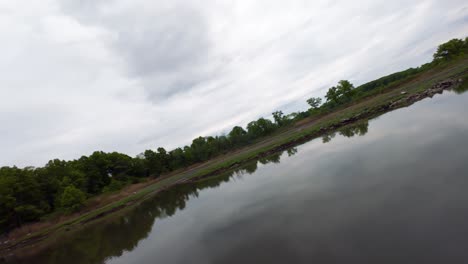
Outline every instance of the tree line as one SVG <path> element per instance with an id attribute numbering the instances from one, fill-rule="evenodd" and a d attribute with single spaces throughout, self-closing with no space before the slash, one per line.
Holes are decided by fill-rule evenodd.
<path id="1" fill-rule="evenodd" d="M 80 210 L 86 203 L 87 199 L 102 193 L 116 191 L 129 184 L 141 182 L 149 177 L 156 178 L 165 173 L 184 168 L 207 160 L 253 143 L 301 119 L 330 112 L 354 101 L 386 88 L 390 85 L 411 77 L 434 66 L 454 59 L 468 52 L 468 38 L 451 40 L 439 46 L 432 62 L 419 67 L 392 74 L 356 87 L 351 82 L 344 80 L 339 81 L 337 85 L 329 88 L 322 104 L 322 98 L 315 97 L 307 99 L 310 108 L 305 111 L 293 113 L 286 115 L 281 111 L 276 111 L 272 113 L 273 120 L 262 117 L 247 124 L 245 128 L 238 126 L 233 127 L 226 135 L 199 137 L 193 139 L 191 144 L 168 151 L 161 147 L 154 150 L 147 150 L 136 157 L 131 157 L 125 154 L 115 152 L 109 153 L 98 151 L 75 160 L 67 161 L 56 159 L 50 161 L 43 167 L 37 168 L 0 167 L 0 231 L 5 232 L 29 222 L 37 221 L 53 213 L 67 213 Z"/>

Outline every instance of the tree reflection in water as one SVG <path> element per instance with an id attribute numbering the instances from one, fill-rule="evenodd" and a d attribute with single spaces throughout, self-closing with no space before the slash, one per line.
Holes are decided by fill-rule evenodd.
<path id="1" fill-rule="evenodd" d="M 110 218 L 98 222 L 76 232 L 72 232 L 49 249 L 41 252 L 39 256 L 35 256 L 33 260 L 42 263 L 104 263 L 107 259 L 120 256 L 126 251 L 132 251 L 142 239 L 147 238 L 155 223 L 156 219 L 162 219 L 172 216 L 179 210 L 184 210 L 189 199 L 199 196 L 199 191 L 209 188 L 215 188 L 235 177 L 240 177 L 252 174 L 257 170 L 259 164 L 280 163 L 281 156 L 285 151 L 289 157 L 297 153 L 297 148 L 291 148 L 246 164 L 239 168 L 214 176 L 201 179 L 191 183 L 177 185 L 161 192 L 154 197 L 143 202 L 129 211 L 118 213 Z M 365 121 L 342 128 L 337 133 L 346 137 L 361 136 L 367 133 L 369 123 Z M 328 142 L 334 137 L 336 132 L 323 136 L 323 142 Z M 19 263 L 30 263 L 30 259 Z"/>
<path id="2" fill-rule="evenodd" d="M 368 131 L 368 127 L 369 125 L 368 120 L 364 120 L 353 124 L 348 125 L 340 129 L 336 132 L 329 133 L 322 136 L 322 142 L 324 143 L 328 143 L 335 137 L 337 133 L 345 137 L 350 138 L 356 136 L 361 136 L 365 135 Z"/>

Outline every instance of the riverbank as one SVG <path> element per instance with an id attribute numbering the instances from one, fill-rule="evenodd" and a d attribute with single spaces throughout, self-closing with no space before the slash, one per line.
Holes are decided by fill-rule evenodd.
<path id="1" fill-rule="evenodd" d="M 225 155 L 183 171 L 166 176 L 162 179 L 155 181 L 136 190 L 128 196 L 91 211 L 22 236 L 8 238 L 1 243 L 0 253 L 4 255 L 21 254 L 37 250 L 54 239 L 58 239 L 62 234 L 79 229 L 83 226 L 113 215 L 137 204 L 147 198 L 152 196 L 162 190 L 169 188 L 175 184 L 179 184 L 196 180 L 236 168 L 246 163 L 278 152 L 314 138 L 319 137 L 360 121 L 369 119 L 399 108 L 408 106 L 418 101 L 442 92 L 447 89 L 451 89 L 461 84 L 461 80 L 466 80 L 468 67 L 467 60 L 461 60 L 456 63 L 440 68 L 436 68 L 420 74 L 404 83 L 387 89 L 382 94 L 378 94 L 342 108 L 334 112 L 317 117 L 305 119 L 255 144 Z"/>

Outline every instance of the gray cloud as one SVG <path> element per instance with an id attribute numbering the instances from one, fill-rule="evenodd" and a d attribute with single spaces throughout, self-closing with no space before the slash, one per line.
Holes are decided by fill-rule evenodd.
<path id="1" fill-rule="evenodd" d="M 118 8 L 119 1 L 103 2 L 67 0 L 62 3 L 63 10 L 85 24 L 102 27 L 114 35 L 107 43 L 112 50 L 126 61 L 127 71 L 131 78 L 136 78 L 140 80 L 147 91 L 148 98 L 156 102 L 171 96 L 191 89 L 214 74 L 213 70 L 208 68 L 211 60 L 213 60 L 211 52 L 212 48 L 207 22 L 200 9 L 192 5 L 176 1 L 171 4 L 148 4 L 148 1 L 135 1 L 131 8 Z M 119 11 L 113 12 L 106 11 L 114 8 Z M 151 11 L 147 14 L 145 8 Z"/>
<path id="2" fill-rule="evenodd" d="M 0 130 L 0 165 L 42 165 L 51 158 L 73 159 L 96 150 L 119 151 L 134 155 L 146 149 L 161 146 L 171 148 L 189 143 L 193 137 L 225 132 L 234 125 L 244 125 L 249 121 L 277 110 L 293 111 L 306 107 L 304 98 L 323 95 L 326 89 L 341 79 L 349 79 L 358 84 L 429 61 L 437 45 L 453 37 L 464 37 L 468 31 L 468 7 L 463 0 L 435 1 L 377 1 L 373 0 L 347 1 L 268 0 L 260 1 L 214 1 L 209 3 L 199 0 L 152 1 L 142 0 L 45 0 L 36 3 L 24 0 L 11 0 L 0 3 L 1 55 L 0 68 L 4 74 L 0 78 L 0 121 L 4 124 Z"/>

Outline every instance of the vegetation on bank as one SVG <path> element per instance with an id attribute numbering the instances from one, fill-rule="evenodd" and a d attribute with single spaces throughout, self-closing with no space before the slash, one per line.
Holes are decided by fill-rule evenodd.
<path id="1" fill-rule="evenodd" d="M 285 115 L 280 111 L 272 112 L 273 120 L 261 118 L 248 124 L 245 129 L 239 126 L 234 127 L 227 135 L 203 137 L 195 138 L 190 145 L 170 151 L 158 147 L 156 151 L 148 150 L 136 157 L 131 157 L 117 152 L 109 153 L 98 151 L 89 156 L 84 156 L 76 160 L 66 161 L 56 159 L 48 162 L 44 167 L 38 168 L 28 167 L 24 168 L 10 167 L 0 167 L 0 234 L 29 222 L 33 222 L 53 213 L 57 214 L 74 212 L 78 210 L 85 204 L 87 199 L 105 192 L 117 191 L 126 185 L 139 182 L 149 177 L 157 178 L 165 173 L 187 167 L 213 158 L 231 151 L 254 143 L 267 136 L 304 118 L 318 116 L 335 111 L 344 106 L 381 92 L 396 84 L 406 81 L 417 74 L 454 59 L 468 53 L 468 38 L 461 40 L 455 39 L 440 45 L 434 56 L 434 60 L 417 68 L 413 68 L 386 76 L 374 81 L 355 87 L 349 81 L 343 80 L 328 90 L 323 105 L 321 98 L 311 98 L 306 101 L 311 107 L 306 111 Z M 363 133 L 363 128 L 352 133 Z"/>

